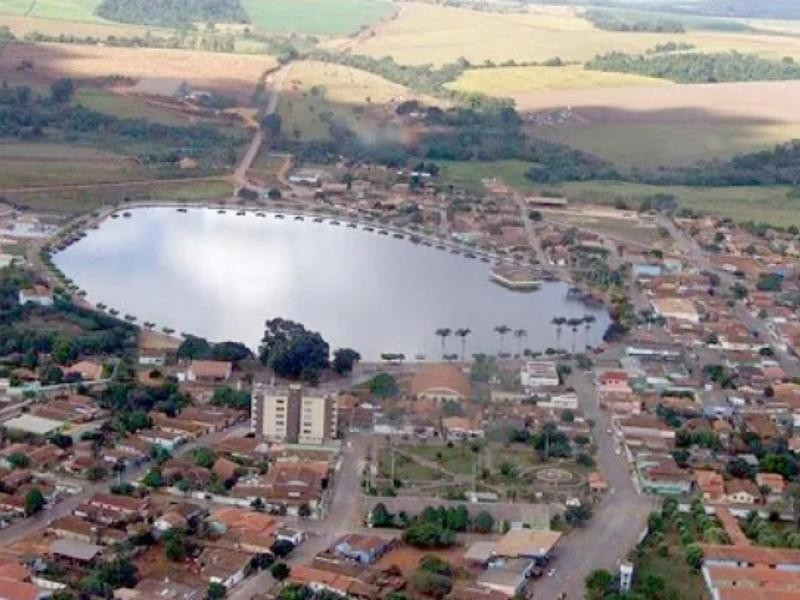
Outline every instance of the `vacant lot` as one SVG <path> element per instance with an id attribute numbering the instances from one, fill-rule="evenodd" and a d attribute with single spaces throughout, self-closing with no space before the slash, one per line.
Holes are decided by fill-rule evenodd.
<path id="1" fill-rule="evenodd" d="M 473 69 L 465 72 L 460 78 L 447 86 L 453 89 L 466 92 L 474 92 L 503 97 L 512 97 L 537 91 L 548 90 L 566 90 L 602 87 L 618 87 L 644 85 L 669 85 L 668 81 L 628 74 L 593 71 L 588 71 L 578 64 L 561 67 L 504 67 Z"/>
<path id="2" fill-rule="evenodd" d="M 7 45 L 0 59 L 0 74 L 14 73 L 22 60 L 32 60 L 34 76 L 43 79 L 52 79 L 63 76 L 81 79 L 115 76 L 122 76 L 136 79 L 144 77 L 169 77 L 185 79 L 196 89 L 210 90 L 246 101 L 250 98 L 256 83 L 263 73 L 276 65 L 275 60 L 267 56 L 238 55 L 184 50 L 103 47 L 59 44 L 31 44 L 14 42 Z"/>
<path id="3" fill-rule="evenodd" d="M 254 27 L 263 31 L 286 33 L 303 33 L 319 35 L 348 35 L 378 20 L 391 16 L 396 8 L 388 0 L 242 0 L 242 4 L 247 12 Z"/>
<path id="4" fill-rule="evenodd" d="M 477 64 L 489 60 L 500 62 L 507 60 L 543 61 L 557 56 L 570 61 L 585 61 L 598 54 L 614 50 L 631 53 L 641 53 L 657 44 L 674 40 L 676 34 L 626 33 L 597 30 L 573 8 L 533 6 L 528 14 L 505 14 L 481 12 L 429 4 L 405 3 L 399 17 L 379 29 L 378 35 L 365 38 L 354 46 L 353 51 L 378 56 L 392 56 L 401 63 L 415 64 L 452 62 L 462 56 Z M 725 51 L 735 48 L 742 52 L 754 52 L 766 57 L 777 58 L 788 55 L 800 58 L 800 38 L 781 35 L 703 31 L 682 35 L 680 40 L 696 45 L 700 50 Z"/>

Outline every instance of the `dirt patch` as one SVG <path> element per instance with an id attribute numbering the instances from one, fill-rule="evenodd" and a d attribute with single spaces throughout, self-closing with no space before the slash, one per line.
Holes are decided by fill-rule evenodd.
<path id="1" fill-rule="evenodd" d="M 249 100 L 256 84 L 263 74 L 276 66 L 275 60 L 268 56 L 256 56 L 169 49 L 105 47 L 75 45 L 8 43 L 0 57 L 0 74 L 4 77 L 18 77 L 20 66 L 25 59 L 34 65 L 27 73 L 36 80 L 46 82 L 65 76 L 81 79 L 118 76 L 136 79 L 144 77 L 163 77 L 185 79 L 194 89 L 207 90 L 234 97 L 243 103 Z"/>
<path id="2" fill-rule="evenodd" d="M 458 569 L 464 565 L 464 559 L 465 549 L 462 547 L 454 547 L 446 549 L 428 550 L 414 548 L 405 544 L 401 544 L 385 555 L 378 561 L 377 567 L 383 569 L 391 566 L 395 566 L 402 572 L 405 577 L 409 577 L 416 569 L 421 558 L 427 555 L 433 554 L 450 563 L 454 568 Z"/>

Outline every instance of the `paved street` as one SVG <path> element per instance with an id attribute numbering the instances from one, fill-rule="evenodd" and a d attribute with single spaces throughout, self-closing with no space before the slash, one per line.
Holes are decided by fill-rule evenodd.
<path id="1" fill-rule="evenodd" d="M 586 526 L 565 536 L 556 548 L 553 566 L 557 573 L 552 577 L 545 577 L 534 583 L 534 599 L 554 600 L 564 593 L 569 600 L 584 598 L 584 577 L 599 567 L 614 571 L 618 564 L 636 544 L 646 524 L 649 514 L 658 505 L 655 499 L 639 495 L 633 485 L 627 461 L 624 454 L 616 455 L 614 438 L 605 431 L 611 426 L 608 417 L 600 410 L 596 392 L 590 373 L 578 372 L 571 377 L 570 382 L 581 400 L 581 407 L 586 418 L 595 421 L 594 441 L 597 446 L 596 461 L 608 480 L 609 491 L 603 500 L 593 508 L 594 514 Z"/>
<path id="2" fill-rule="evenodd" d="M 355 435 L 348 438 L 343 449 L 340 466 L 335 478 L 333 495 L 330 500 L 327 517 L 323 521 L 305 520 L 298 523 L 298 527 L 308 532 L 311 536 L 298 547 L 286 561 L 290 566 L 303 564 L 309 561 L 318 553 L 326 549 L 342 534 L 363 528 L 360 518 L 361 510 L 361 491 L 360 487 L 361 473 L 365 465 L 367 453 L 370 442 L 370 436 Z M 268 571 L 262 571 L 244 582 L 227 595 L 230 600 L 249 600 L 254 595 L 268 590 L 275 582 Z"/>

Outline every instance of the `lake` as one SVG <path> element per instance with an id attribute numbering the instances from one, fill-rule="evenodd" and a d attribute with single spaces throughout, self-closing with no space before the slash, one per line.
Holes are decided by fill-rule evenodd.
<path id="1" fill-rule="evenodd" d="M 190 209 L 185 213 L 164 207 L 130 210 L 130 218 L 107 219 L 85 237 L 54 257 L 55 264 L 86 292 L 89 303 L 102 303 L 139 319 L 217 341 L 235 340 L 257 349 L 267 318 L 282 317 L 298 321 L 321 333 L 333 348 L 348 346 L 358 350 L 365 359 L 376 359 L 384 352 L 404 353 L 408 359 L 422 353 L 432 360 L 441 356 L 441 339 L 434 334 L 437 328 L 469 328 L 473 331 L 467 339 L 467 353 L 498 353 L 500 338 L 493 328 L 501 324 L 528 331 L 519 346 L 536 350 L 559 346 L 571 349 L 573 332 L 566 327 L 559 342 L 551 321 L 555 316 L 571 317 L 594 316 L 596 321 L 587 333 L 582 325 L 576 337 L 576 348 L 598 343 L 610 320 L 606 312 L 566 298 L 568 287 L 565 283 L 545 283 L 537 292 L 512 292 L 489 281 L 490 264 L 399 239 L 341 225 L 277 218 L 268 212 L 264 219 L 251 212 L 241 217 L 231 210 L 222 215 L 211 209 Z M 517 352 L 519 340 L 510 334 L 505 337 L 505 351 Z M 460 340 L 451 336 L 447 341 L 447 353 L 460 353 Z"/>

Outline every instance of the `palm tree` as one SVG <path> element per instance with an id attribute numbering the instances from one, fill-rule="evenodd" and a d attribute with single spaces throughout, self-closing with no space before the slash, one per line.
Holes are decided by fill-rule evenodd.
<path id="1" fill-rule="evenodd" d="M 597 318 L 593 315 L 585 315 L 583 318 L 585 333 L 585 346 L 589 349 L 589 333 L 593 324 L 594 324 Z"/>
<path id="2" fill-rule="evenodd" d="M 509 333 L 512 329 L 508 326 L 503 324 L 495 327 L 494 330 L 499 334 L 500 338 L 499 355 L 503 354 L 504 339 L 505 335 Z"/>
<path id="3" fill-rule="evenodd" d="M 556 346 L 560 348 L 560 340 L 563 326 L 568 320 L 564 317 L 554 317 L 551 322 L 552 324 L 556 326 L 557 342 Z"/>
<path id="4" fill-rule="evenodd" d="M 467 328 L 460 328 L 455 331 L 455 335 L 461 338 L 461 361 L 463 362 L 465 357 L 465 353 L 466 339 L 471 333 L 471 329 Z"/>
<path id="5" fill-rule="evenodd" d="M 571 318 L 567 320 L 567 324 L 571 327 L 573 335 L 572 338 L 572 353 L 574 356 L 575 352 L 576 336 L 579 326 L 583 322 L 583 318 Z"/>
<path id="6" fill-rule="evenodd" d="M 444 358 L 445 352 L 446 338 L 450 336 L 452 332 L 450 328 L 440 328 L 435 331 L 436 335 L 441 337 L 442 358 Z"/>
<path id="7" fill-rule="evenodd" d="M 522 328 L 514 330 L 513 334 L 517 340 L 517 355 L 520 355 L 522 351 L 521 350 L 522 342 L 523 338 L 527 337 L 527 331 Z"/>

